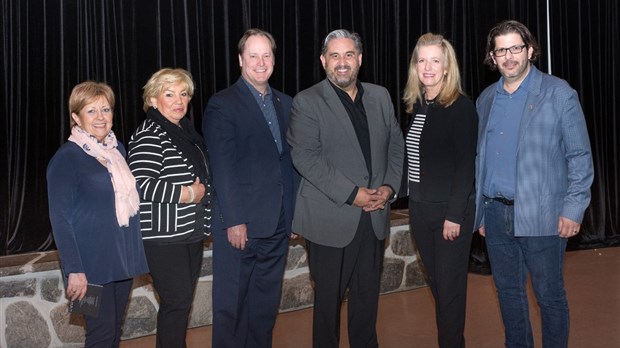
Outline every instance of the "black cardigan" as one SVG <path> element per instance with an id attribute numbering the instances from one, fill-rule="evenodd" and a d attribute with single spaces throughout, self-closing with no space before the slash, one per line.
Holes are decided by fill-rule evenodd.
<path id="1" fill-rule="evenodd" d="M 478 119 L 474 103 L 468 98 L 461 95 L 454 103 L 447 108 L 436 104 L 429 105 L 424 127 L 420 139 L 420 188 L 419 197 L 410 197 L 413 201 L 428 202 L 447 202 L 446 219 L 455 223 L 461 223 L 465 217 L 468 206 L 473 204 L 474 192 L 476 144 L 477 146 Z M 410 129 L 414 116 L 421 106 L 416 102 L 405 137 Z M 406 155 L 404 177 L 407 181 L 408 172 Z"/>

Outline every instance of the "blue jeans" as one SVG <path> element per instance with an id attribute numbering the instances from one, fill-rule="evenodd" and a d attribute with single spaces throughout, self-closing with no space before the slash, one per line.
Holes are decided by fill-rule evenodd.
<path id="1" fill-rule="evenodd" d="M 514 237 L 514 206 L 508 206 L 490 199 L 484 199 L 486 242 L 494 280 L 498 295 L 505 331 L 505 347 L 534 347 L 529 317 L 528 302 L 526 290 L 526 280 L 529 271 L 532 284 L 541 313 L 543 347 L 568 347 L 569 311 L 565 292 L 562 272 L 564 255 L 567 240 L 558 236 L 528 237 Z"/>

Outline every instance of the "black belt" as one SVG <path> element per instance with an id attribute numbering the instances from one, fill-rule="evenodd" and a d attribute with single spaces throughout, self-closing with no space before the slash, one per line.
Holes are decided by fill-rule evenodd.
<path id="1" fill-rule="evenodd" d="M 514 200 L 512 200 L 502 197 L 487 197 L 493 200 L 501 203 L 508 206 L 513 206 L 514 204 Z"/>

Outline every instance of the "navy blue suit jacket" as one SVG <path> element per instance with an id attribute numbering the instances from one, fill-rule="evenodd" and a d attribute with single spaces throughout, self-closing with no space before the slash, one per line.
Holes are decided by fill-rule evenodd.
<path id="1" fill-rule="evenodd" d="M 213 182 L 217 198 L 213 214 L 213 233 L 226 233 L 226 228 L 241 224 L 247 224 L 249 238 L 264 238 L 274 235 L 283 206 L 287 231 L 290 236 L 294 205 L 294 196 L 299 178 L 293 169 L 290 151 L 286 139 L 292 101 L 291 97 L 272 88 L 273 102 L 277 113 L 283 148 L 282 154 L 280 154 L 263 114 L 245 82 L 240 77 L 236 83 L 212 96 L 209 101 L 203 117 L 203 130 L 210 157 Z"/>

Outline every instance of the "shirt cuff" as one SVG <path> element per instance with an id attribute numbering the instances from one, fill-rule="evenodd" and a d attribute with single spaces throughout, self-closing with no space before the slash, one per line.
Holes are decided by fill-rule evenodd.
<path id="1" fill-rule="evenodd" d="M 347 198 L 346 204 L 351 205 L 353 205 L 353 203 L 355 200 L 357 194 L 359 190 L 359 187 L 357 186 L 356 185 L 352 192 L 348 199 Z"/>

